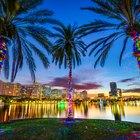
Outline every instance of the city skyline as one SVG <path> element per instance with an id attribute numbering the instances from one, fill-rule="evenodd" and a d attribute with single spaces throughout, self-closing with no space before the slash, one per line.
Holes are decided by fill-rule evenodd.
<path id="1" fill-rule="evenodd" d="M 47 92 L 50 92 L 54 90 L 57 90 L 62 92 L 63 93 L 67 94 L 67 88 L 54 87 L 47 84 L 43 84 L 36 82 L 32 84 L 25 85 L 25 84 L 18 83 L 6 82 L 0 80 L 0 95 L 8 95 L 6 96 L 10 95 L 10 96 L 18 94 L 19 95 L 24 93 L 22 92 L 26 92 L 24 94 L 26 95 L 33 94 L 33 96 L 36 95 L 34 96 L 38 95 L 38 94 L 40 90 L 43 94 L 45 93 L 50 94 Z M 73 88 L 73 95 L 76 94 L 81 94 L 83 92 L 87 92 L 85 93 L 89 96 L 87 97 L 94 97 L 99 95 L 102 94 L 105 96 L 109 97 L 113 96 L 120 97 L 124 96 L 124 98 L 126 94 L 124 93 L 133 92 L 131 91 L 122 89 L 119 87 L 118 87 L 116 82 L 112 82 L 108 83 L 110 84 L 110 90 L 106 93 L 101 92 L 95 93 L 89 93 L 88 90 L 82 88 L 81 90 L 77 90 L 76 88 Z M 132 93 L 134 94 L 128 94 L 129 98 L 130 97 L 134 95 L 135 98 L 135 95 L 140 97 L 138 92 L 138 94 Z M 43 87 L 43 91 L 42 89 Z"/>
<path id="2" fill-rule="evenodd" d="M 102 92 L 108 94 L 109 88 L 109 82 L 117 82 L 118 87 L 122 89 L 127 89 L 126 92 L 140 93 L 140 81 L 139 68 L 138 70 L 136 63 L 137 65 L 136 59 L 133 57 L 132 52 L 132 48 L 133 44 L 130 40 L 130 44 L 126 45 L 128 46 L 122 61 L 123 62 L 121 67 L 119 67 L 119 62 L 118 64 L 119 58 L 120 48 L 118 49 L 119 46 L 121 46 L 121 42 L 116 42 L 118 43 L 114 44 L 114 49 L 111 50 L 105 65 L 102 69 L 99 65 L 95 70 L 93 66 L 94 64 L 93 55 L 89 57 L 87 52 L 87 56 L 84 58 L 82 58 L 82 65 L 77 67 L 73 70 L 73 88 L 75 88 L 79 90 L 87 90 L 89 94 Z M 94 14 L 88 11 L 84 11 L 79 9 L 82 7 L 86 7 L 91 6 L 92 2 L 89 0 L 84 0 L 81 2 L 80 0 L 76 0 L 68 1 L 62 0 L 59 2 L 56 0 L 49 0 L 43 2 L 45 3 L 41 6 L 45 9 L 48 9 L 54 12 L 54 18 L 63 22 L 66 24 L 70 23 L 75 24 L 73 23 L 78 23 L 78 25 L 82 25 L 91 21 L 99 15 L 95 14 Z M 36 71 L 37 82 L 44 84 L 47 84 L 51 86 L 63 88 L 67 88 L 67 83 L 68 69 L 64 69 L 63 66 L 60 70 L 57 65 L 56 67 L 54 64 L 50 63 L 50 67 L 47 70 L 42 67 L 44 66 L 41 65 L 39 60 L 37 58 L 36 64 L 38 64 L 37 73 Z M 16 83 L 18 82 L 22 84 L 32 84 L 29 71 L 28 71 L 26 66 L 25 66 L 22 71 L 18 73 L 15 82 Z M 97 37 L 92 35 L 88 36 L 83 39 L 85 43 L 89 44 L 91 40 L 95 39 L 101 35 L 99 33 Z M 1 74 L 1 80 L 6 81 L 4 78 L 3 74 Z M 50 61 L 51 63 L 51 56 L 48 56 Z M 104 17 L 100 17 L 98 18 L 102 18 Z M 50 26 L 49 24 L 48 29 Z"/>

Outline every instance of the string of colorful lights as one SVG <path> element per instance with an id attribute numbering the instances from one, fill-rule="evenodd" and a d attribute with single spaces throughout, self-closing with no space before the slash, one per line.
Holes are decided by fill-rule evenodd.
<path id="1" fill-rule="evenodd" d="M 73 117 L 72 104 L 72 69 L 71 62 L 72 61 L 68 60 L 69 73 L 68 80 L 68 101 L 69 99 L 68 108 L 68 119 L 72 119 Z"/>
<path id="2" fill-rule="evenodd" d="M 8 38 L 4 37 L 5 36 L 0 36 L 0 71 L 1 71 L 3 63 L 5 59 L 6 55 L 6 46 L 8 42 Z"/>
<path id="3" fill-rule="evenodd" d="M 140 36 L 139 35 L 136 31 L 132 31 L 131 34 L 132 37 L 134 41 L 134 47 L 133 52 L 134 50 L 134 55 L 137 59 L 139 70 L 140 68 Z"/>

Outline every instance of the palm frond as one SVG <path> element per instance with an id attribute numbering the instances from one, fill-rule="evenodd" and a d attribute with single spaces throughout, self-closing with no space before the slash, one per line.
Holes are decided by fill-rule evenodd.
<path id="1" fill-rule="evenodd" d="M 65 26 L 64 24 L 60 22 L 54 28 L 55 32 L 56 31 L 53 35 L 56 39 L 55 44 L 54 42 L 54 47 L 52 49 L 53 62 L 60 67 L 64 64 L 65 69 L 68 66 L 67 63 L 68 60 L 71 61 L 73 67 L 74 69 L 76 65 L 80 65 L 81 63 L 81 56 L 85 56 L 86 46 L 86 44 L 81 40 L 79 36 L 80 36 L 79 27 L 78 29 L 77 25 L 72 25 L 74 26 L 69 25 Z"/>
<path id="2" fill-rule="evenodd" d="M 127 42 L 129 38 L 130 37 L 126 37 L 124 41 L 123 47 L 120 55 L 119 63 L 120 67 L 122 62 L 122 57 L 125 51 Z"/>
<path id="3" fill-rule="evenodd" d="M 10 69 L 9 62 L 9 52 L 7 47 L 7 49 L 6 56 L 4 61 L 3 70 L 5 78 L 8 79 L 9 77 L 9 67 Z"/>
<path id="4" fill-rule="evenodd" d="M 46 10 L 39 10 L 37 9 L 39 5 L 44 1 L 42 0 L 9 0 L 1 0 L 0 5 L 0 35 L 5 36 L 11 39 L 12 45 L 13 46 L 12 51 L 12 66 L 11 79 L 12 83 L 14 81 L 19 70 L 23 68 L 23 62 L 25 59 L 30 70 L 31 76 L 33 81 L 35 81 L 35 72 L 36 68 L 34 60 L 32 53 L 35 53 L 39 58 L 42 62 L 45 68 L 49 67 L 49 62 L 46 56 L 45 52 L 50 53 L 52 44 L 51 43 L 47 38 L 52 36 L 52 33 L 48 30 L 45 28 L 48 26 L 43 26 L 41 25 L 49 23 L 53 24 L 57 24 L 59 22 L 58 21 L 51 18 L 53 13 L 51 11 L 44 9 Z M 5 60 L 4 65 L 5 75 L 7 79 L 8 77 L 8 71 L 6 71 L 6 68 L 9 68 L 7 60 Z M 46 50 L 43 53 L 40 48 L 41 47 Z M 29 39 L 34 40 L 33 42 L 29 41 Z M 37 42 L 38 46 L 34 46 L 36 45 Z M 6 46 L 9 47 L 10 45 Z"/>
<path id="5" fill-rule="evenodd" d="M 103 37 L 102 36 L 98 39 L 96 39 L 90 43 L 87 47 L 88 49 L 91 48 L 89 55 L 90 55 L 95 52 L 94 57 L 95 57 L 99 56 L 95 62 L 95 68 L 100 61 L 100 66 L 103 66 L 105 62 L 108 53 L 115 41 L 122 37 L 123 37 L 123 45 L 120 56 L 119 64 L 121 65 L 122 55 L 123 57 L 128 40 L 132 36 L 131 31 L 135 31 L 140 34 L 140 1 L 138 0 L 92 0 L 92 1 L 94 5 L 90 7 L 82 8 L 84 10 L 88 10 L 100 15 L 104 16 L 108 21 L 98 20 L 95 19 L 94 21 L 88 24 L 86 24 L 80 27 L 80 30 L 82 34 L 80 37 L 86 36 L 92 34 L 101 33 L 103 32 L 104 34 L 107 33 L 107 35 Z M 113 34 L 108 35 L 109 33 L 110 32 Z"/>

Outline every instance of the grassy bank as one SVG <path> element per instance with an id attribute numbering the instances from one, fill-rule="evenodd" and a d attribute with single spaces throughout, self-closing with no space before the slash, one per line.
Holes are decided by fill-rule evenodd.
<path id="1" fill-rule="evenodd" d="M 31 119 L 27 120 L 20 120 L 12 121 L 8 124 L 0 123 L 0 140 L 110 140 L 118 138 L 132 138 L 134 133 L 139 133 L 140 129 L 140 124 L 127 122 L 117 122 L 106 120 L 79 120 L 72 123 L 67 123 L 61 119 Z M 138 134 L 137 137 L 139 137 Z"/>

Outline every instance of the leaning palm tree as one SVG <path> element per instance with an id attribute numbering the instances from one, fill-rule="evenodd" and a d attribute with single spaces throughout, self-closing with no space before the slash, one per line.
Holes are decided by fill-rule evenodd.
<path id="1" fill-rule="evenodd" d="M 81 56 L 85 56 L 86 46 L 84 42 L 83 42 L 79 36 L 80 34 L 78 27 L 75 25 L 72 26 L 72 25 L 65 26 L 64 24 L 60 23 L 58 23 L 58 26 L 54 27 L 54 30 L 57 32 L 52 36 L 56 38 L 56 40 L 54 44 L 54 47 L 52 48 L 53 62 L 55 62 L 56 66 L 58 64 L 60 68 L 64 63 L 64 67 L 67 68 L 67 67 L 69 68 L 68 85 L 68 98 L 69 102 L 68 107 L 68 119 L 72 119 L 73 118 L 72 103 L 72 67 L 76 68 L 75 67 L 75 65 L 80 65 L 81 63 Z"/>
<path id="2" fill-rule="evenodd" d="M 94 33 L 102 32 L 106 32 L 108 34 L 105 36 L 101 37 L 96 40 L 91 42 L 88 46 L 88 47 L 92 47 L 90 52 L 89 55 L 90 55 L 94 52 L 95 52 L 94 57 L 98 56 L 94 66 L 95 66 L 95 68 L 100 61 L 101 66 L 104 66 L 107 56 L 114 42 L 121 38 L 123 39 L 123 44 L 120 56 L 119 64 L 121 65 L 121 63 L 122 57 L 125 51 L 129 39 L 133 39 L 134 44 L 134 48 L 133 49 L 134 55 L 137 59 L 139 68 L 140 68 L 140 21 L 140 1 L 138 0 L 92 0 L 92 1 L 95 6 L 90 7 L 81 9 L 88 10 L 103 16 L 107 19 L 105 20 L 101 20 L 97 19 L 90 23 L 82 26 L 83 36 L 85 36 Z"/>
<path id="3" fill-rule="evenodd" d="M 33 56 L 33 52 L 36 53 L 42 62 L 45 68 L 47 68 L 49 64 L 49 62 L 47 58 L 45 53 L 41 50 L 41 47 L 48 52 L 50 51 L 48 47 L 52 44 L 48 41 L 47 36 L 51 34 L 51 32 L 47 30 L 45 24 L 54 22 L 55 21 L 51 19 L 52 13 L 53 12 L 46 10 L 38 10 L 37 8 L 42 2 L 42 0 L 29 0 L 31 1 L 25 0 L 1 0 L 0 5 L 0 69 L 2 69 L 2 64 L 3 66 L 3 70 L 6 78 L 8 79 L 9 77 L 9 68 L 10 66 L 9 61 L 9 57 L 12 56 L 12 64 L 11 83 L 15 80 L 18 70 L 22 69 L 24 63 L 26 62 L 29 68 L 31 75 L 33 81 L 35 81 L 35 74 L 36 68 L 35 61 Z M 11 48 L 12 52 L 10 50 Z"/>

